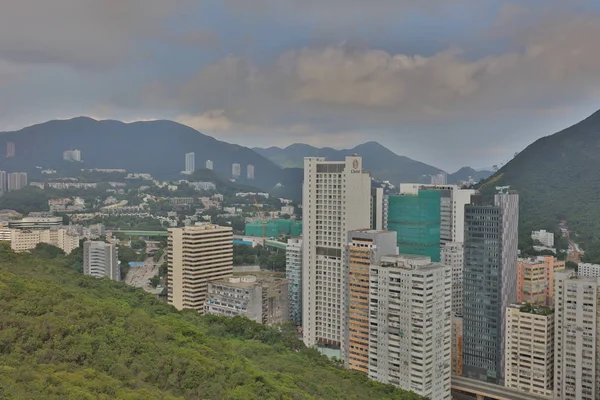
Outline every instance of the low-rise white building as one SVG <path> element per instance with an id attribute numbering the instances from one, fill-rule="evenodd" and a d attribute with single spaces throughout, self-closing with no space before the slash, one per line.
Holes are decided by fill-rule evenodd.
<path id="1" fill-rule="evenodd" d="M 542 230 L 538 231 L 532 231 L 531 237 L 533 240 L 537 240 L 543 244 L 541 245 L 551 248 L 555 247 L 554 246 L 554 233 L 552 232 L 548 232 L 545 230 Z"/>
<path id="2" fill-rule="evenodd" d="M 583 277 L 600 277 L 600 265 L 598 264 L 584 263 L 578 263 L 577 275 Z"/>
<path id="3" fill-rule="evenodd" d="M 63 250 L 65 254 L 69 254 L 75 249 L 79 247 L 79 243 L 80 237 L 74 234 L 65 227 L 63 228 L 41 229 L 11 229 L 11 247 L 13 251 L 18 252 L 28 251 L 34 249 L 38 244 L 43 243 L 49 244 L 57 247 Z"/>

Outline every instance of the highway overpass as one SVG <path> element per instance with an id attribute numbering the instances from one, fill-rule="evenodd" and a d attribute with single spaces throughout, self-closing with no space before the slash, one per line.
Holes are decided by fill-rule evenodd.
<path id="1" fill-rule="evenodd" d="M 496 400 L 551 400 L 551 398 L 527 393 L 508 388 L 501 386 L 475 380 L 456 376 L 452 376 L 451 386 L 452 385 L 453 398 L 458 400 L 469 399 L 485 400 L 489 399 Z"/>

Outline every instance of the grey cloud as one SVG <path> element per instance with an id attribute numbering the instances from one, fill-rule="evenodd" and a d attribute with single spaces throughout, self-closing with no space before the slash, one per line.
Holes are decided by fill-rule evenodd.
<path id="1" fill-rule="evenodd" d="M 22 62 L 59 63 L 93 67 L 109 65 L 136 54 L 135 40 L 142 38 L 148 39 L 161 33 L 160 23 L 172 13 L 192 4 L 191 0 L 123 0 L 54 0 L 50 1 L 28 0 L 3 0 L 0 11 L 0 58 Z"/>

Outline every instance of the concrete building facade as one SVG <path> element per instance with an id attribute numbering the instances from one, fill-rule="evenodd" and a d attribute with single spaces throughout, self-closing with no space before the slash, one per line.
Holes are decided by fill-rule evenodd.
<path id="1" fill-rule="evenodd" d="M 385 194 L 383 188 L 373 188 L 371 192 L 371 223 L 370 228 L 376 230 L 387 230 L 388 216 L 389 207 L 388 200 L 389 196 Z"/>
<path id="2" fill-rule="evenodd" d="M 556 274 L 555 295 L 555 335 L 554 398 L 558 400 L 596 400 L 600 398 L 600 373 L 599 369 L 600 349 L 600 292 L 600 278 L 594 277 L 577 277 L 574 271 L 568 270 Z"/>
<path id="3" fill-rule="evenodd" d="M 233 163 L 232 166 L 232 176 L 235 180 L 235 178 L 239 178 L 241 175 L 241 165 L 238 163 Z"/>
<path id="4" fill-rule="evenodd" d="M 554 306 L 554 289 L 555 273 L 565 269 L 565 262 L 557 259 L 551 256 L 540 256 L 538 257 L 518 260 L 517 291 L 517 303 L 528 303 L 536 305 Z"/>
<path id="5" fill-rule="evenodd" d="M 303 211 L 303 338 L 306 346 L 317 346 L 324 345 L 339 349 L 343 338 L 343 289 L 346 285 L 344 281 L 345 249 L 348 231 L 370 228 L 371 178 L 362 168 L 362 158 L 358 156 L 348 156 L 342 162 L 326 161 L 323 157 L 304 158 Z"/>
<path id="6" fill-rule="evenodd" d="M 431 262 L 429 257 L 401 255 L 381 257 L 380 263 L 372 265 L 370 270 L 369 333 L 369 377 L 380 382 L 394 385 L 432 400 L 451 400 L 451 271 L 449 267 Z"/>
<path id="7" fill-rule="evenodd" d="M 346 270 L 345 306 L 343 318 L 345 327 L 344 332 L 345 336 L 342 345 L 342 356 L 347 368 L 368 374 L 369 358 L 369 296 L 370 292 L 369 279 L 370 266 L 379 262 L 380 256 L 396 254 L 396 232 L 366 229 L 348 232 L 348 244 L 346 250 Z"/>
<path id="8" fill-rule="evenodd" d="M 120 267 L 118 262 L 116 245 L 111 243 L 106 243 L 102 241 L 85 241 L 83 245 L 84 254 L 83 259 L 84 263 L 83 268 L 83 274 L 99 278 L 107 277 L 113 280 L 120 281 Z"/>
<path id="9" fill-rule="evenodd" d="M 27 177 L 27 173 L 21 172 L 17 172 L 13 173 L 7 173 L 7 191 L 19 190 L 27 186 L 28 181 Z"/>
<path id="10" fill-rule="evenodd" d="M 214 164 L 212 160 L 207 160 L 205 164 L 205 168 L 209 170 L 213 170 L 214 168 Z"/>
<path id="11" fill-rule="evenodd" d="M 204 307 L 204 313 L 229 317 L 238 316 L 244 316 L 258 323 L 268 325 L 281 324 L 289 321 L 289 312 L 288 303 L 289 299 L 287 279 L 270 277 L 260 277 L 249 275 L 216 280 L 208 282 L 207 296 Z"/>
<path id="12" fill-rule="evenodd" d="M 184 309 L 195 309 L 200 313 L 204 313 L 204 307 L 209 282 L 231 276 L 233 269 L 233 236 L 231 227 L 224 227 L 212 224 L 197 224 L 180 228 L 169 228 L 168 233 L 168 249 L 167 253 L 168 267 L 168 303 L 174 306 L 179 310 Z"/>
<path id="13" fill-rule="evenodd" d="M 534 306 L 527 304 L 515 304 L 508 307 L 506 314 L 506 332 L 505 339 L 506 343 L 505 380 L 505 386 L 525 392 L 542 396 L 549 397 L 553 396 L 554 374 L 554 316 L 552 308 L 545 306 Z"/>
<path id="14" fill-rule="evenodd" d="M 598 264 L 584 263 L 579 263 L 578 266 L 577 271 L 577 275 L 583 277 L 600 277 L 600 265 Z"/>
<path id="15" fill-rule="evenodd" d="M 294 238 L 288 240 L 286 246 L 286 278 L 289 283 L 288 289 L 289 295 L 289 302 L 290 320 L 298 326 L 302 326 L 302 262 L 303 248 L 302 239 Z"/>
<path id="16" fill-rule="evenodd" d="M 247 166 L 247 178 L 248 180 L 252 180 L 255 179 L 255 169 L 254 165 L 250 164 L 248 165 Z"/>
<path id="17" fill-rule="evenodd" d="M 462 368 L 463 348 L 463 321 L 461 317 L 453 317 L 452 320 L 451 347 L 451 371 L 453 376 L 462 376 L 463 374 Z"/>
<path id="18" fill-rule="evenodd" d="M 553 232 L 548 232 L 545 230 L 541 230 L 539 231 L 532 231 L 531 237 L 533 240 L 537 240 L 542 243 L 542 245 L 546 247 L 553 248 L 555 240 Z"/>
<path id="19" fill-rule="evenodd" d="M 36 229 L 11 229 L 11 247 L 13 251 L 18 252 L 28 251 L 34 249 L 38 244 L 43 243 L 49 244 L 59 248 L 65 252 L 65 254 L 69 254 L 75 249 L 79 247 L 79 243 L 80 237 L 71 232 L 66 228 Z"/>
<path id="20" fill-rule="evenodd" d="M 463 314 L 463 274 L 464 252 L 464 247 L 463 243 L 457 242 L 447 242 L 441 246 L 441 263 L 452 268 L 452 315 L 456 317 L 461 317 Z"/>
<path id="21" fill-rule="evenodd" d="M 501 192 L 495 195 L 493 204 L 489 205 L 482 204 L 478 197 L 474 197 L 472 204 L 465 207 L 465 241 L 463 279 L 464 284 L 463 323 L 463 377 L 503 385 L 505 344 L 504 337 L 506 319 L 505 314 L 508 306 L 516 302 L 517 294 L 517 265 L 519 197 L 516 192 Z"/>
<path id="22" fill-rule="evenodd" d="M 192 174 L 195 170 L 195 152 L 185 153 L 185 167 L 184 172 L 187 174 Z"/>

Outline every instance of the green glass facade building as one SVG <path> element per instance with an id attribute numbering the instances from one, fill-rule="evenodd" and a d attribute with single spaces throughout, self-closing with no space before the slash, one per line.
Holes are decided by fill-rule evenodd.
<path id="1" fill-rule="evenodd" d="M 421 190 L 416 194 L 389 195 L 388 204 L 388 229 L 397 233 L 397 241 L 400 254 L 407 254 L 427 256 L 434 262 L 440 262 L 440 240 L 441 218 L 441 191 L 435 190 Z"/>

